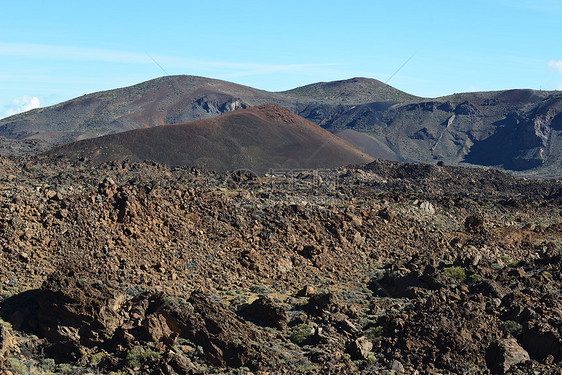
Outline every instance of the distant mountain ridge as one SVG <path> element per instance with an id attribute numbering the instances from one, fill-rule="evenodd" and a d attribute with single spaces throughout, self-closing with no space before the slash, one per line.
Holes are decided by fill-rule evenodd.
<path id="1" fill-rule="evenodd" d="M 376 80 L 355 78 L 350 80 L 315 84 L 289 91 L 276 93 L 256 89 L 224 81 L 194 76 L 166 76 L 128 87 L 88 94 L 53 106 L 37 109 L 0 120 L 0 136 L 18 140 L 31 139 L 44 142 L 49 146 L 92 137 L 140 128 L 179 123 L 211 117 L 234 110 L 262 104 L 277 104 L 297 113 L 320 101 L 331 108 L 344 105 L 368 102 L 370 97 L 373 99 L 396 100 L 408 95 Z M 341 95 L 337 95 L 334 86 L 345 88 Z M 312 93 L 323 98 L 318 100 Z M 330 97 L 326 97 L 323 93 L 330 93 Z"/>
<path id="2" fill-rule="evenodd" d="M 562 177 L 562 91 L 549 92 L 523 89 L 488 92 L 461 93 L 433 99 L 421 98 L 405 93 L 377 80 L 362 78 L 312 84 L 282 92 L 270 92 L 228 82 L 193 76 L 167 76 L 128 87 L 90 94 L 50 107 L 37 109 L 0 120 L 0 155 L 35 154 L 65 143 L 135 129 L 188 122 L 258 105 L 277 104 L 345 138 L 357 147 L 374 156 L 401 161 L 435 163 L 439 161 L 454 165 L 470 164 L 498 167 L 536 177 Z"/>

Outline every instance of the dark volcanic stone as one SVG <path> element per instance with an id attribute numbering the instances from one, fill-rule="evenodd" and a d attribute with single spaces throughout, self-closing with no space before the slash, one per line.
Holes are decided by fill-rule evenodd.
<path id="1" fill-rule="evenodd" d="M 286 311 L 269 297 L 267 296 L 262 296 L 244 308 L 242 312 L 245 317 L 250 320 L 259 325 L 276 328 L 283 331 L 287 326 L 288 320 L 288 316 Z"/>

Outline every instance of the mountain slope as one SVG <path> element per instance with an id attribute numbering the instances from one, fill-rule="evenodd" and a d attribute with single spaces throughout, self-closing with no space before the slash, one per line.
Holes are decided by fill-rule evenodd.
<path id="1" fill-rule="evenodd" d="M 345 129 L 334 132 L 334 134 L 348 142 L 367 154 L 379 159 L 394 161 L 399 161 L 398 157 L 395 152 L 388 148 L 388 146 L 384 144 L 377 139 L 369 135 L 350 129 Z"/>
<path id="2" fill-rule="evenodd" d="M 133 161 L 150 160 L 174 166 L 180 165 L 202 167 L 215 171 L 247 169 L 259 174 L 265 173 L 271 169 L 299 169 L 328 168 L 369 162 L 373 159 L 327 131 L 281 107 L 274 105 L 266 105 L 236 111 L 216 117 L 182 124 L 161 126 L 148 129 L 140 129 L 71 143 L 50 151 L 45 155 L 54 156 L 68 156 L 72 158 L 85 158 L 99 162 L 127 159 Z"/>
<path id="3" fill-rule="evenodd" d="M 180 123 L 203 118 L 211 117 L 236 109 L 273 102 L 289 106 L 289 103 L 271 93 L 223 81 L 191 76 L 167 76 L 128 87 L 85 95 L 75 99 L 49 107 L 41 108 L 0 120 L 0 136 L 18 140 L 31 139 L 53 145 L 108 134 L 166 124 Z"/>

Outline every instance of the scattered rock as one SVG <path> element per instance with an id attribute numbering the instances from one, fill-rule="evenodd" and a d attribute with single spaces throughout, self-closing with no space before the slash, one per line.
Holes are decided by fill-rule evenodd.
<path id="1" fill-rule="evenodd" d="M 510 345 L 501 344 L 503 338 L 514 337 L 531 359 L 510 366 L 507 372 L 554 373 L 560 369 L 560 280 L 562 225 L 558 224 L 562 186 L 559 181 L 520 180 L 493 170 L 468 170 L 446 166 L 397 164 L 384 161 L 342 171 L 320 171 L 323 181 L 338 181 L 337 187 L 309 185 L 318 181 L 303 174 L 295 180 L 278 175 L 259 178 L 260 184 L 233 185 L 227 175 L 186 168 L 168 168 L 157 164 L 118 162 L 77 168 L 60 159 L 26 170 L 19 159 L 0 158 L 0 176 L 14 175 L 12 180 L 0 177 L 0 317 L 13 325 L 8 329 L 18 346 L 0 345 L 0 358 L 21 359 L 22 365 L 38 367 L 43 359 L 67 363 L 75 373 L 94 359 L 98 372 L 192 373 L 245 371 L 303 373 L 313 368 L 320 373 L 386 372 L 453 373 L 489 373 L 486 354 L 504 360 L 518 355 L 496 354 Z M 477 211 L 488 225 L 465 231 L 458 228 Z M 430 202 L 441 215 L 423 215 L 419 202 Z M 516 195 L 518 206 L 501 203 Z"/>
<path id="2" fill-rule="evenodd" d="M 310 297 L 306 306 L 305 305 L 305 310 L 308 311 L 312 314 L 316 314 L 316 315 L 332 311 L 337 307 L 336 296 L 332 293 L 324 293 L 320 294 L 315 294 Z"/>
<path id="3" fill-rule="evenodd" d="M 98 186 L 98 190 L 99 194 L 106 196 L 107 198 L 111 198 L 115 195 L 117 191 L 117 188 L 116 184 L 112 178 L 108 177 L 106 177 Z"/>
<path id="4" fill-rule="evenodd" d="M 435 208 L 432 203 L 431 203 L 427 201 L 422 201 L 419 206 L 423 213 L 430 215 L 434 215 L 436 212 Z"/>
<path id="5" fill-rule="evenodd" d="M 316 294 L 316 289 L 312 286 L 308 285 L 304 287 L 299 291 L 298 296 L 307 297 L 309 297 L 315 294 Z"/>
<path id="6" fill-rule="evenodd" d="M 384 208 L 378 211 L 377 215 L 383 219 L 388 221 L 391 222 L 396 217 L 396 213 L 391 209 L 387 207 Z"/>
<path id="7" fill-rule="evenodd" d="M 477 253 L 473 255 L 471 263 L 472 266 L 477 266 L 480 262 L 482 258 L 482 257 L 480 253 Z"/>
<path id="8" fill-rule="evenodd" d="M 305 245 L 304 247 L 303 245 L 301 252 L 302 256 L 309 259 L 321 253 L 322 252 L 320 248 L 318 246 L 312 245 Z"/>
<path id="9" fill-rule="evenodd" d="M 353 342 L 353 352 L 356 357 L 360 359 L 367 359 L 369 356 L 373 348 L 373 344 L 366 336 L 362 336 L 358 338 Z"/>
<path id="10" fill-rule="evenodd" d="M 403 365 L 400 361 L 396 360 L 393 360 L 391 363 L 391 370 L 398 374 L 404 374 L 405 372 L 404 366 Z"/>
<path id="11" fill-rule="evenodd" d="M 483 227 L 484 223 L 484 219 L 480 216 L 476 215 L 471 215 L 465 218 L 464 226 L 467 230 L 471 231 L 475 231 Z"/>
<path id="12" fill-rule="evenodd" d="M 364 244 L 365 240 L 365 239 L 361 234 L 360 232 L 355 232 L 353 236 L 353 242 L 355 245 L 360 246 Z"/>
<path id="13" fill-rule="evenodd" d="M 4 325 L 0 323 L 0 367 L 3 367 L 4 362 L 7 360 L 16 344 L 15 339 L 9 331 Z"/>
<path id="14" fill-rule="evenodd" d="M 525 362 L 530 360 L 529 354 L 520 346 L 514 338 L 509 338 L 500 340 L 491 343 L 486 352 L 486 364 L 491 371 L 496 374 L 505 374 L 513 365 Z"/>

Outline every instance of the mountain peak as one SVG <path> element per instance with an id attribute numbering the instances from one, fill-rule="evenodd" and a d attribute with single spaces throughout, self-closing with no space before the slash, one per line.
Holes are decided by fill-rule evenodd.
<path id="1" fill-rule="evenodd" d="M 299 96 L 306 96 L 312 99 L 332 102 L 336 101 L 342 104 L 363 104 L 375 102 L 406 102 L 419 100 L 420 98 L 406 93 L 380 81 L 375 79 L 360 77 L 349 78 L 351 79 L 316 83 L 281 92 L 284 94 Z"/>

